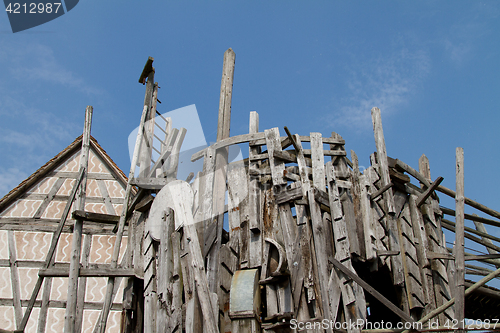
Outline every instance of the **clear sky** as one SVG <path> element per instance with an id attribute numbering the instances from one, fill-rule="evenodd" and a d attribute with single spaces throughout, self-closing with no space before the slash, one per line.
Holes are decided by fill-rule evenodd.
<path id="1" fill-rule="evenodd" d="M 5 194 L 69 144 L 82 132 L 85 106 L 94 106 L 92 134 L 127 175 L 130 167 L 127 143 L 128 134 L 139 124 L 145 89 L 137 81 L 148 56 L 154 57 L 161 104 L 158 108 L 162 113 L 195 103 L 207 141 L 215 141 L 223 52 L 231 46 L 236 54 L 231 126 L 231 135 L 248 133 L 249 111 L 259 112 L 261 130 L 277 126 L 284 136 L 283 125 L 302 136 L 315 131 L 329 137 L 332 130 L 344 136 L 347 150 L 356 150 L 362 166 L 369 167 L 369 156 L 375 149 L 369 109 L 375 106 L 381 108 L 388 154 L 418 169 L 418 159 L 424 152 L 430 159 L 432 177 L 444 176 L 444 186 L 455 189 L 455 147 L 463 147 L 465 152 L 465 194 L 500 211 L 498 188 L 500 101 L 500 2 L 496 1 L 106 1 L 85 0 L 65 15 L 35 28 L 13 34 L 5 12 L 0 18 L 0 196 Z M 445 203 L 453 208 L 454 201 Z"/>

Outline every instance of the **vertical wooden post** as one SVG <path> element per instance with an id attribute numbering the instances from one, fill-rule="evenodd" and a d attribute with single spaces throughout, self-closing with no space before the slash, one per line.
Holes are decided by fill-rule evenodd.
<path id="1" fill-rule="evenodd" d="M 70 267 L 68 285 L 68 296 L 66 310 L 64 330 L 66 332 L 75 332 L 75 326 L 77 305 L 78 293 L 78 281 L 82 240 L 83 220 L 78 219 L 75 222 L 73 233 L 72 248 L 72 254 L 70 260 Z M 85 121 L 82 142 L 79 170 L 87 170 L 88 164 L 90 145 L 90 136 L 93 110 L 92 106 L 87 106 L 85 116 Z M 85 172 L 76 200 L 75 205 L 75 210 L 84 210 L 85 206 L 85 201 L 87 181 L 87 173 Z"/>
<path id="2" fill-rule="evenodd" d="M 9 260 L 11 279 L 11 283 L 13 299 L 16 326 L 19 330 L 23 316 L 22 311 L 20 295 L 21 295 L 20 284 L 17 259 L 15 239 L 14 235 L 14 231 L 10 230 L 8 232 Z"/>
<path id="3" fill-rule="evenodd" d="M 385 186 L 390 183 L 390 177 L 389 173 L 387 155 L 382 123 L 380 109 L 375 107 L 371 111 L 375 140 L 377 152 L 377 161 L 380 167 L 379 171 L 382 182 L 381 187 Z M 387 203 L 388 212 L 391 214 L 395 214 L 395 208 L 392 188 L 385 191 L 383 195 Z"/>
<path id="4" fill-rule="evenodd" d="M 207 276 L 211 293 L 217 293 L 218 281 L 219 251 L 221 243 L 222 232 L 224 220 L 224 212 L 226 185 L 226 168 L 228 161 L 228 147 L 216 150 L 216 163 L 213 193 L 213 213 L 217 221 L 217 235 L 214 243 L 207 256 Z M 230 123 L 232 94 L 235 60 L 235 52 L 230 48 L 224 54 L 223 70 L 221 84 L 218 125 L 217 140 L 218 141 L 228 138 L 230 134 Z"/>
<path id="5" fill-rule="evenodd" d="M 154 84 L 154 76 L 155 72 L 153 67 L 150 73 L 149 72 L 146 86 L 146 90 L 144 102 L 144 106 L 147 110 L 147 114 L 145 122 L 143 129 L 142 143 L 141 147 L 139 165 L 140 163 L 140 170 L 139 177 L 146 177 L 149 173 L 151 165 L 151 158 L 153 141 L 154 121 L 155 113 L 153 112 L 151 107 L 153 103 L 153 93 L 157 91 L 157 85 Z"/>
<path id="6" fill-rule="evenodd" d="M 465 272 L 464 249 L 464 187 L 464 155 L 463 148 L 457 147 L 456 150 L 456 195 L 455 199 L 456 205 L 456 227 L 455 250 L 456 278 L 455 307 L 455 317 L 458 321 L 459 329 L 455 332 L 463 332 L 463 326 L 465 302 L 464 297 L 465 288 L 464 285 Z"/>
<path id="7" fill-rule="evenodd" d="M 136 167 L 140 159 L 139 155 L 141 151 L 141 147 L 143 142 L 143 137 L 144 129 L 148 114 L 148 108 L 145 104 L 142 114 L 131 163 L 131 167 L 129 173 L 127 185 L 124 198 L 124 203 L 118 226 L 110 265 L 113 269 L 117 267 L 119 254 L 126 220 L 129 202 L 131 195 L 132 187 L 131 182 L 134 177 Z M 104 333 L 114 293 L 115 285 L 115 277 L 109 277 L 103 307 L 99 320 L 96 326 L 95 332 Z M 143 79 L 145 79 L 145 75 L 149 75 L 151 71 L 155 71 L 152 67 L 153 58 L 150 57 L 147 62 L 140 79 L 139 82 L 143 84 Z M 148 69 L 150 65 L 152 69 Z"/>

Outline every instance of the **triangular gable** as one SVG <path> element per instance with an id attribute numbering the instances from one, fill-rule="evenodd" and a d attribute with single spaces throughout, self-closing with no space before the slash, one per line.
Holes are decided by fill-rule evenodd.
<path id="1" fill-rule="evenodd" d="M 52 210 L 63 211 L 65 203 L 64 197 L 69 195 L 78 172 L 82 139 L 80 135 L 76 140 L 6 195 L 0 201 L 0 217 L 45 218 L 60 218 L 54 212 L 50 212 L 49 205 Z M 87 190 L 87 199 L 86 210 L 94 212 L 110 214 L 119 214 L 121 210 L 121 200 L 124 196 L 127 179 L 125 175 L 112 160 L 94 138 L 91 136 Z M 43 207 L 45 201 L 49 200 L 48 196 L 57 186 L 58 188 L 54 202 L 46 203 L 47 207 Z M 44 210 L 41 215 L 39 210 Z"/>

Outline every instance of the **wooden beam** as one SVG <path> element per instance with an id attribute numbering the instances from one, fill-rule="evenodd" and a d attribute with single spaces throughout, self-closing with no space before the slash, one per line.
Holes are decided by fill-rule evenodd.
<path id="1" fill-rule="evenodd" d="M 134 269 L 126 268 L 113 268 L 81 268 L 79 276 L 82 277 L 140 277 L 140 275 L 136 273 Z M 69 268 L 48 268 L 46 269 L 41 269 L 38 274 L 39 276 L 44 277 L 69 277 Z"/>
<path id="2" fill-rule="evenodd" d="M 394 183 L 390 182 L 375 192 L 370 195 L 370 200 L 372 200 L 372 201 L 389 189 L 394 185 L 392 184 Z"/>
<path id="3" fill-rule="evenodd" d="M 456 204 L 456 220 L 455 243 L 454 247 L 456 275 L 455 278 L 456 285 L 455 298 L 455 318 L 458 322 L 458 332 L 463 332 L 463 322 L 465 314 L 465 291 L 464 282 L 465 278 L 464 241 L 464 161 L 464 155 L 463 148 L 458 147 L 456 150 L 456 194 L 455 198 Z"/>
<path id="4" fill-rule="evenodd" d="M 77 220 L 88 221 L 96 222 L 98 223 L 113 224 L 113 225 L 119 222 L 119 216 L 115 215 L 96 213 L 86 211 L 82 210 L 76 210 L 72 213 L 72 217 Z"/>
<path id="5" fill-rule="evenodd" d="M 146 79 L 151 71 L 154 71 L 154 69 L 152 65 L 154 60 L 154 58 L 152 57 L 148 57 L 148 59 L 142 71 L 138 82 L 144 85 L 146 80 Z"/>
<path id="6" fill-rule="evenodd" d="M 464 219 L 470 220 L 471 221 L 475 221 L 494 226 L 499 227 L 500 227 L 500 221 L 493 220 L 481 217 L 474 214 L 472 215 L 468 214 L 464 214 Z M 441 211 L 446 215 L 455 216 L 455 210 L 450 209 L 442 206 L 440 206 Z"/>
<path id="7" fill-rule="evenodd" d="M 68 282 L 67 306 L 66 311 L 64 329 L 65 332 L 75 332 L 76 311 L 78 295 L 78 279 L 80 264 L 82 238 L 83 220 L 76 220 L 73 231 L 72 248 L 70 260 L 70 270 Z M 90 146 L 90 139 L 92 118 L 93 110 L 92 106 L 87 106 L 85 114 L 85 121 L 83 135 L 79 169 L 84 170 L 88 170 L 88 165 Z M 76 209 L 84 210 L 85 206 L 85 202 L 87 182 L 85 176 L 84 177 L 75 204 Z"/>
<path id="8" fill-rule="evenodd" d="M 431 186 L 427 188 L 423 194 L 417 199 L 417 206 L 419 209 L 422 205 L 432 193 L 439 185 L 443 180 L 444 178 L 440 176 L 433 182 Z"/>
<path id="9" fill-rule="evenodd" d="M 469 198 L 465 197 L 464 198 L 464 203 L 485 213 L 496 218 L 500 219 L 500 212 L 496 211 L 485 206 Z M 447 195 L 453 198 L 457 197 L 456 196 L 456 193 L 452 190 L 440 185 L 436 190 Z"/>

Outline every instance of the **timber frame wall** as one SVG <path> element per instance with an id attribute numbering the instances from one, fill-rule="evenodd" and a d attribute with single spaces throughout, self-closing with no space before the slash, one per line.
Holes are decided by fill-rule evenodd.
<path id="1" fill-rule="evenodd" d="M 118 305 L 122 309 L 120 332 L 210 332 L 333 332 L 337 326 L 348 332 L 371 331 L 369 323 L 423 322 L 422 330 L 436 329 L 442 331 L 459 329 L 463 319 L 499 319 L 500 293 L 485 283 L 500 275 L 499 238 L 489 234 L 485 226 L 500 227 L 500 213 L 464 196 L 463 149 L 456 148 L 456 191 L 442 187 L 443 177 L 431 178 L 429 161 L 424 155 L 420 158 L 418 171 L 400 160 L 387 157 L 380 110 L 371 109 L 376 150 L 370 157 L 371 166 L 360 172 L 357 154 L 345 151 L 343 138 L 333 131 L 329 138 L 313 132 L 306 136 L 291 133 L 287 127 L 260 130 L 258 113 L 250 112 L 248 134 L 230 137 L 230 121 L 235 55 L 230 48 L 224 56 L 216 143 L 192 155 L 192 162 L 203 158 L 203 171 L 178 181 L 179 154 L 187 130 L 174 128 L 171 119 L 165 118 L 156 110 L 158 85 L 154 80 L 153 58 L 149 58 L 139 80 L 147 89 L 129 176 L 122 183 L 122 208 L 115 212 L 90 212 L 85 204 L 85 186 L 73 186 L 80 194 L 74 203 L 73 259 L 65 271 L 69 276 L 64 325 L 66 332 L 81 331 L 83 318 L 79 306 L 85 298 L 81 283 L 83 277 L 98 275 L 107 278 L 107 287 L 99 304 L 100 312 L 91 329 L 95 332 L 115 331 L 109 325 L 109 318 Z M 86 249 L 80 260 L 81 234 L 89 223 L 112 224 L 107 232 L 113 234 L 114 244 L 107 266 L 89 267 Z M 85 157 L 89 142 L 91 111 L 88 107 L 78 176 L 83 178 L 89 167 Z M 248 158 L 230 163 L 228 159 L 229 146 L 247 144 Z M 62 269 L 49 268 L 53 259 L 48 255 L 39 276 L 58 277 Z M 440 206 L 437 191 L 456 199 L 455 210 Z M 30 313 L 16 307 L 17 329 L 23 331 Z M 487 250 L 488 254 L 465 253 L 465 238 Z M 465 204 L 493 217 L 487 218 L 463 213 Z M 444 229 L 455 233 L 454 248 L 447 248 Z M 123 302 L 117 305 L 113 300 L 124 277 Z M 7 264 L 13 272 L 20 261 L 11 255 Z M 478 283 L 465 279 L 466 274 L 484 276 Z M 293 329 L 295 322 L 308 323 L 303 330 Z M 340 325 L 324 327 L 324 319 Z M 474 228 L 465 226 L 465 220 L 474 221 Z M 14 291 L 13 305 L 21 303 Z M 355 327 L 344 324 L 352 322 L 365 323 Z M 495 329 L 494 325 L 484 326 L 480 329 Z M 68 210 L 73 200 L 70 195 L 67 206 Z M 455 216 L 455 221 L 447 220 L 446 216 Z M 160 127 L 156 116 L 163 118 Z M 459 326 L 449 325 L 457 319 Z M 465 264 L 474 260 L 476 265 Z"/>

